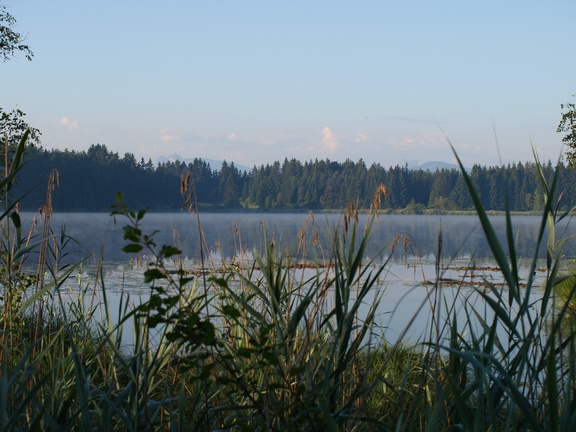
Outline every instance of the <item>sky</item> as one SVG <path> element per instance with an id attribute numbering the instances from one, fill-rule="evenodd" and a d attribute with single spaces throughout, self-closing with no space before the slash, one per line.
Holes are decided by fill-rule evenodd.
<path id="1" fill-rule="evenodd" d="M 250 167 L 293 158 L 300 160 L 362 161 L 389 166 L 437 161 L 455 162 L 450 142 L 466 166 L 534 161 L 533 149 L 541 160 L 556 162 L 562 151 L 562 135 L 556 132 L 561 115 L 560 103 L 576 102 L 576 57 L 573 51 L 576 38 L 576 2 L 572 0 L 475 1 L 295 0 L 179 0 L 149 1 L 3 0 L 17 22 L 15 30 L 25 35 L 35 57 L 30 63 L 21 55 L 0 65 L 0 108 L 24 110 L 28 124 L 41 130 L 44 149 L 86 150 L 93 144 L 103 144 L 121 156 L 128 152 L 146 160 L 175 155 L 223 160 Z"/>

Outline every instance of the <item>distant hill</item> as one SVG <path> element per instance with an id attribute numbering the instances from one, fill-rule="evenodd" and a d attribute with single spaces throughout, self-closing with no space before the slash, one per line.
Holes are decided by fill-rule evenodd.
<path id="1" fill-rule="evenodd" d="M 405 162 L 409 170 L 420 170 L 434 172 L 437 170 L 447 169 L 449 170 L 454 169 L 459 170 L 460 168 L 457 164 L 440 161 L 430 161 L 420 164 L 415 161 L 410 161 L 406 160 Z M 173 161 L 177 160 L 187 164 L 193 162 L 195 158 L 183 158 L 180 154 L 175 153 L 169 156 L 161 156 L 156 159 L 157 164 L 158 163 Z M 223 160 L 218 160 L 206 158 L 198 158 L 209 164 L 211 169 L 219 172 L 222 168 Z M 254 168 L 234 163 L 235 167 L 239 170 L 251 173 Z M 234 161 L 225 161 L 229 164 Z"/>
<path id="2" fill-rule="evenodd" d="M 447 169 L 449 170 L 453 169 L 460 170 L 459 165 L 440 161 L 431 161 L 418 165 L 414 165 L 408 164 L 408 168 L 414 170 L 419 170 L 435 172 L 437 170 Z"/>
<path id="3" fill-rule="evenodd" d="M 158 163 L 173 161 L 177 160 L 188 164 L 193 162 L 195 158 L 184 158 L 178 154 L 174 154 L 168 157 L 164 156 L 158 157 L 156 161 Z M 198 158 L 209 164 L 212 170 L 220 171 L 222 167 L 224 161 L 205 158 Z M 242 165 L 235 163 L 234 164 L 236 168 L 241 171 L 251 172 L 252 168 Z M 234 161 L 225 161 L 229 164 Z"/>
<path id="4" fill-rule="evenodd" d="M 442 169 L 460 169 L 458 165 L 456 164 L 443 162 L 441 161 L 430 161 L 419 165 L 419 169 L 423 170 L 436 171 L 437 169 L 441 170 Z"/>

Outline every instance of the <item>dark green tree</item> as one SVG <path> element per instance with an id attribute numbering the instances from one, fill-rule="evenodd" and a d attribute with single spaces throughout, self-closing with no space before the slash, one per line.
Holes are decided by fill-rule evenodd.
<path id="1" fill-rule="evenodd" d="M 408 188 L 410 201 L 423 206 L 428 206 L 433 178 L 433 173 L 428 170 L 417 169 L 410 172 Z"/>
<path id="2" fill-rule="evenodd" d="M 505 167 L 489 167 L 488 172 L 486 178 L 488 182 L 489 194 L 488 206 L 487 209 L 494 210 L 502 210 L 504 207 L 504 192 L 505 180 L 503 176 L 505 173 Z"/>
<path id="3" fill-rule="evenodd" d="M 229 164 L 224 160 L 220 172 L 219 191 L 222 203 L 225 208 L 236 208 L 241 207 L 239 199 L 239 182 L 237 181 L 239 174 L 233 163 Z"/>
<path id="4" fill-rule="evenodd" d="M 386 176 L 386 171 L 379 163 L 373 163 L 368 169 L 366 175 L 365 185 L 364 189 L 367 196 L 364 202 L 364 207 L 368 209 L 370 205 L 375 194 L 378 189 L 380 184 L 385 184 Z M 384 199 L 384 204 L 381 206 L 384 206 L 386 202 Z"/>
<path id="5" fill-rule="evenodd" d="M 0 106 L 0 136 L 2 141 L 8 139 L 9 143 L 14 146 L 20 141 L 26 130 L 29 130 L 29 135 L 27 141 L 28 145 L 35 145 L 40 146 L 40 139 L 41 133 L 38 129 L 30 127 L 24 119 L 25 113 L 19 109 L 15 109 L 9 112 L 4 111 Z"/>
<path id="6" fill-rule="evenodd" d="M 449 196 L 450 201 L 454 204 L 455 208 L 461 210 L 467 210 L 472 208 L 473 204 L 471 196 L 466 184 L 462 175 L 459 175 L 454 186 L 454 187 Z"/>
<path id="7" fill-rule="evenodd" d="M 407 168 L 396 165 L 395 167 L 388 170 L 387 172 L 385 184 L 387 188 L 388 196 L 388 203 L 391 208 L 404 208 L 409 202 L 407 186 L 406 184 Z"/>
<path id="8" fill-rule="evenodd" d="M 290 209 L 296 207 L 298 199 L 298 185 L 301 177 L 302 169 L 302 164 L 295 159 L 288 160 L 286 157 L 282 166 L 281 184 L 279 196 L 282 198 L 278 200 L 278 206 Z"/>
<path id="9" fill-rule="evenodd" d="M 444 168 L 440 170 L 438 168 L 434 174 L 430 192 L 429 203 L 429 207 L 445 210 L 453 209 L 453 204 L 449 199 L 457 178 L 458 172 Z"/>
<path id="10" fill-rule="evenodd" d="M 557 128 L 557 132 L 563 132 L 566 134 L 561 141 L 567 146 L 566 157 L 569 165 L 573 166 L 576 160 L 576 104 L 572 103 L 568 103 L 566 104 L 561 104 L 561 109 L 565 111 L 561 114 L 561 120 Z"/>
<path id="11" fill-rule="evenodd" d="M 0 5 L 0 57 L 5 62 L 14 57 L 19 53 L 23 53 L 27 60 L 32 60 L 33 53 L 28 45 L 24 43 L 26 38 L 14 30 L 16 23 L 16 19 L 9 13 L 8 13 L 5 5 Z"/>
<path id="12" fill-rule="evenodd" d="M 25 37 L 13 29 L 16 24 L 16 20 L 7 10 L 5 5 L 0 5 L 0 58 L 5 62 L 21 53 L 29 60 L 32 60 L 33 53 L 27 44 L 24 43 Z M 3 144 L 6 139 L 12 147 L 15 147 L 22 137 L 26 130 L 30 130 L 27 144 L 40 145 L 40 131 L 29 126 L 22 118 L 26 115 L 21 109 L 15 109 L 9 112 L 0 107 L 0 140 Z"/>
<path id="13" fill-rule="evenodd" d="M 320 202 L 323 208 L 328 209 L 343 208 L 345 204 L 342 197 L 342 180 L 339 172 L 335 171 L 332 175 L 327 181 L 323 193 L 320 198 Z"/>

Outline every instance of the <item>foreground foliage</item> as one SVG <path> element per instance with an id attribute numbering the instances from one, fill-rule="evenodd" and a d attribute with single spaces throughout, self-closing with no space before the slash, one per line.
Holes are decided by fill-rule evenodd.
<path id="1" fill-rule="evenodd" d="M 484 305 L 467 301 L 470 293 L 462 293 L 462 308 L 443 294 L 441 236 L 437 254 L 437 276 L 416 319 L 430 319 L 429 332 L 416 344 L 402 339 L 391 345 L 376 319 L 386 295 L 381 283 L 388 263 L 365 255 L 372 222 L 376 223 L 380 194 L 373 201 L 373 214 L 365 228 L 358 225 L 356 209 L 350 207 L 334 230 L 331 245 L 319 245 L 311 217 L 302 229 L 297 256 L 284 255 L 269 238 L 264 255 L 253 257 L 240 246 L 232 261 L 216 264 L 204 253 L 201 269 L 187 269 L 177 247 L 156 244 L 154 236 L 142 227 L 147 212 L 131 210 L 121 196 L 111 212 L 117 221 L 124 220 L 125 252 L 145 256 L 142 284 L 149 290 L 142 302 L 123 296 L 116 311 L 108 305 L 106 280 L 100 267 L 92 280 L 72 279 L 83 274 L 84 263 L 62 268 L 58 265 L 70 242 L 64 233 L 56 237 L 50 229 L 51 191 L 57 184 L 57 172 L 52 179 L 43 213 L 43 231 L 38 237 L 23 235 L 12 188 L 23 159 L 26 135 L 16 149 L 0 186 L 4 192 L 1 255 L 2 306 L 0 316 L 0 429 L 5 430 L 545 430 L 573 430 L 576 425 L 575 371 L 576 357 L 573 326 L 573 298 L 575 277 L 562 271 L 562 246 L 567 239 L 556 239 L 555 224 L 566 216 L 554 200 L 558 177 L 548 178 L 539 167 L 545 201 L 538 239 L 547 249 L 545 286 L 536 283 L 537 250 L 529 265 L 528 280 L 521 280 L 514 240 L 513 222 L 507 212 L 507 239 L 498 239 L 464 166 L 461 171 L 506 287 L 487 280 L 475 288 Z M 126 343 L 125 333 L 132 332 L 131 344 Z M 39 258 L 33 267 L 29 260 Z"/>

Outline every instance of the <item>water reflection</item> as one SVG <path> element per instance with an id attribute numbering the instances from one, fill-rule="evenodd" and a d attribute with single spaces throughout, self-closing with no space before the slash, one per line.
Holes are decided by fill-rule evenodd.
<path id="1" fill-rule="evenodd" d="M 195 216 L 182 213 L 150 213 L 145 216 L 142 229 L 147 232 L 158 231 L 155 238 L 158 245 L 177 244 L 187 258 L 194 259 L 199 257 L 200 237 L 207 250 L 230 258 L 240 251 L 262 252 L 265 240 L 264 231 L 268 242 L 273 242 L 278 250 L 289 252 L 293 256 L 311 258 L 324 252 L 328 253 L 334 231 L 343 228 L 342 216 L 334 214 L 319 214 L 314 216 L 299 214 L 246 214 L 238 213 L 200 214 L 200 230 Z M 442 253 L 444 257 L 462 258 L 473 257 L 481 258 L 492 257 L 477 217 L 471 216 L 381 215 L 373 226 L 367 254 L 372 257 L 389 255 L 395 244 L 394 258 L 402 259 L 405 253 L 410 257 L 417 256 L 431 260 L 437 253 L 439 236 L 442 235 Z M 68 214 L 53 214 L 51 227 L 56 235 L 64 232 L 76 241 L 66 246 L 66 260 L 73 260 L 88 256 L 102 257 L 107 261 L 124 261 L 130 258 L 120 250 L 125 243 L 122 238 L 122 227 L 127 221 L 118 217 L 115 224 L 113 218 L 107 214 L 72 213 Z M 533 256 L 541 219 L 536 216 L 520 216 L 513 219 L 514 235 L 519 257 L 529 258 Z M 498 237 L 505 240 L 505 221 L 503 217 L 491 217 Z M 569 223 L 563 223 L 556 232 L 565 237 L 573 235 L 575 230 Z M 569 241 L 563 251 L 569 258 L 576 255 L 574 241 Z M 24 214 L 24 224 L 29 227 L 32 223 L 34 214 Z M 359 215 L 359 230 L 365 226 L 367 215 Z M 545 249 L 541 248 L 538 256 L 544 257 Z"/>
<path id="2" fill-rule="evenodd" d="M 454 260 L 441 268 L 442 283 L 435 284 L 437 277 L 435 263 L 424 260 L 415 265 L 398 262 L 388 263 L 374 286 L 359 309 L 358 315 L 362 320 L 376 301 L 380 303 L 375 318 L 374 336 L 383 338 L 392 344 L 400 339 L 416 342 L 432 337 L 447 317 L 455 313 L 458 318 L 459 328 L 463 331 L 468 324 L 480 333 L 482 323 L 474 319 L 470 320 L 470 313 L 473 309 L 487 322 L 491 322 L 495 315 L 476 288 L 485 280 L 504 290 L 503 280 L 499 271 L 488 266 L 494 262 L 488 259 L 475 261 L 477 269 L 469 269 L 470 260 L 465 258 Z M 150 296 L 150 287 L 143 283 L 142 268 L 136 268 L 125 262 L 108 262 L 99 267 L 87 265 L 78 268 L 61 288 L 59 292 L 73 302 L 79 292 L 86 291 L 85 305 L 90 308 L 104 304 L 103 291 L 100 284 L 100 271 L 105 282 L 106 300 L 114 324 L 121 319 L 117 312 L 122 309 L 120 305 L 128 303 L 133 308 Z M 297 283 L 310 280 L 318 274 L 314 269 L 292 267 L 289 278 Z M 545 280 L 545 273 L 538 271 L 532 287 L 541 287 Z M 124 331 L 122 340 L 125 345 L 133 344 L 132 331 Z M 333 278 L 333 268 L 321 268 L 320 278 Z M 242 291 L 240 278 L 233 276 L 229 281 L 229 285 Z M 528 268 L 520 268 L 520 280 L 525 283 L 528 279 Z M 506 340 L 504 327 L 498 327 L 497 333 L 501 340 Z M 530 291 L 534 301 L 538 301 L 540 289 Z M 128 318 L 125 328 L 130 330 L 134 320 Z M 184 266 L 189 269 L 194 267 L 195 262 L 186 261 Z M 251 280 L 256 281 L 261 277 L 257 270 Z M 247 268 L 240 268 L 240 273 L 247 277 Z M 214 294 L 214 285 L 209 285 L 210 294 Z M 522 295 L 526 295 L 526 290 L 522 290 Z M 352 299 L 357 291 L 353 290 Z"/>
<path id="3" fill-rule="evenodd" d="M 373 295 L 383 294 L 376 321 L 384 337 L 391 342 L 404 337 L 415 342 L 431 331 L 433 320 L 430 294 L 436 291 L 426 282 L 436 279 L 435 255 L 438 247 L 438 237 L 442 233 L 443 264 L 440 277 L 457 281 L 472 280 L 471 273 L 494 264 L 477 218 L 473 216 L 394 216 L 380 216 L 372 229 L 367 255 L 373 257 L 384 257 L 389 255 L 394 244 L 393 262 L 389 263 Z M 329 247 L 334 230 L 344 228 L 340 215 L 319 215 L 311 216 L 291 214 L 200 214 L 200 227 L 195 217 L 187 214 L 159 213 L 145 215 L 142 228 L 146 232 L 158 231 L 156 238 L 157 245 L 178 244 L 187 259 L 185 268 L 193 268 L 199 253 L 199 238 L 215 256 L 232 257 L 239 251 L 255 251 L 261 254 L 266 240 L 274 243 L 278 249 L 299 257 L 321 254 L 324 249 L 330 254 Z M 75 262 L 83 257 L 93 255 L 88 264 L 102 257 L 105 263 L 101 269 L 104 273 L 108 304 L 112 310 L 119 310 L 120 302 L 127 301 L 136 304 L 150 293 L 147 285 L 142 283 L 142 268 L 133 268 L 127 262 L 131 256 L 120 251 L 125 243 L 122 238 L 122 227 L 127 222 L 119 217 L 116 222 L 107 214 L 55 214 L 52 221 L 53 232 L 58 235 L 63 231 L 76 240 L 64 248 L 65 260 Z M 513 223 L 519 257 L 531 257 L 540 223 L 539 217 L 515 217 Z M 457 308 L 459 315 L 465 309 L 464 305 L 473 304 L 489 318 L 490 314 L 482 300 L 470 286 L 461 286 L 444 283 L 439 293 Z M 94 273 L 96 266 L 84 265 L 65 285 L 78 290 L 87 287 L 94 287 L 92 295 L 101 296 Z M 498 284 L 500 276 L 498 271 L 487 270 L 477 274 L 477 281 L 486 279 Z M 498 237 L 505 239 L 505 220 L 501 217 L 492 217 Z M 573 234 L 572 226 L 564 224 L 558 231 L 564 236 Z M 568 256 L 574 256 L 574 242 L 569 242 L 565 251 Z M 22 218 L 28 227 L 32 224 L 33 215 L 27 214 Z M 367 216 L 360 216 L 358 224 L 361 231 L 365 225 Z M 522 268 L 521 280 L 528 280 L 527 269 Z M 471 257 L 477 269 L 470 269 Z M 125 343 L 132 343 L 127 331 Z M 42 227 L 37 225 L 36 231 L 40 232 Z M 367 298 L 368 304 L 376 298 Z"/>

